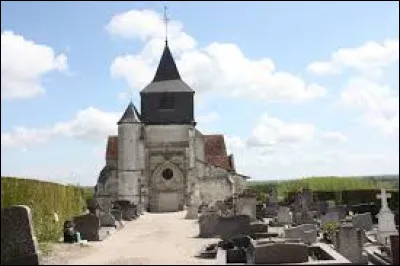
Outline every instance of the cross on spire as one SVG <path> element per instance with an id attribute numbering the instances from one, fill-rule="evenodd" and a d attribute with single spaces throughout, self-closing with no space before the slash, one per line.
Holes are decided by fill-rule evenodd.
<path id="1" fill-rule="evenodd" d="M 164 15 L 165 31 L 165 41 L 167 44 L 168 40 L 168 23 L 169 19 L 167 15 L 167 7 L 165 3 L 163 3 Z"/>
<path id="2" fill-rule="evenodd" d="M 385 189 L 381 189 L 381 194 L 377 194 L 377 198 L 380 199 L 381 199 L 381 209 L 386 209 L 388 208 L 388 204 L 387 199 L 392 197 L 390 193 L 386 193 L 386 190 Z"/>

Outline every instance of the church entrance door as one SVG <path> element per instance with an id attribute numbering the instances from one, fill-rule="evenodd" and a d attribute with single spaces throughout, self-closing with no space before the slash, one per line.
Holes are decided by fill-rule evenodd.
<path id="1" fill-rule="evenodd" d="M 172 212 L 179 211 L 179 194 L 176 192 L 160 192 L 159 197 L 158 207 L 160 212 Z"/>

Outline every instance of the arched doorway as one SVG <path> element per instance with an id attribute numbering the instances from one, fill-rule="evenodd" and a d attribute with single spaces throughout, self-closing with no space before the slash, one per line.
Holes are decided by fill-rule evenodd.
<path id="1" fill-rule="evenodd" d="M 151 181 L 152 185 L 152 201 L 150 205 L 150 210 L 157 212 L 172 212 L 181 210 L 183 206 L 184 202 L 184 188 L 185 190 L 184 181 L 184 174 L 182 170 L 176 165 L 172 163 L 167 161 L 157 166 L 152 175 Z"/>

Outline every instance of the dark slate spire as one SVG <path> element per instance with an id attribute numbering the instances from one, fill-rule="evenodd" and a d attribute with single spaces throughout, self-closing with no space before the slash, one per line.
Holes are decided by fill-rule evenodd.
<path id="1" fill-rule="evenodd" d="M 117 124 L 128 123 L 140 123 L 140 121 L 138 113 L 135 106 L 134 106 L 132 102 L 130 102 L 123 115 Z"/>
<path id="2" fill-rule="evenodd" d="M 167 41 L 166 41 L 163 53 L 156 72 L 153 82 L 172 80 L 180 80 L 181 78 L 178 70 L 168 45 Z"/>

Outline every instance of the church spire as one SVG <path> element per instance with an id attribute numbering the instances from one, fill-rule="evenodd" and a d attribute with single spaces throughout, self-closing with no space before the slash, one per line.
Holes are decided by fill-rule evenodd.
<path id="1" fill-rule="evenodd" d="M 134 107 L 132 100 L 129 104 L 120 120 L 119 120 L 117 124 L 128 123 L 140 123 L 139 115 L 137 111 L 135 105 Z"/>
<path id="2" fill-rule="evenodd" d="M 180 80 L 181 78 L 175 62 L 172 55 L 168 45 L 167 40 L 166 42 L 163 53 L 158 66 L 153 82 L 161 81 L 174 80 Z"/>

